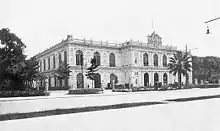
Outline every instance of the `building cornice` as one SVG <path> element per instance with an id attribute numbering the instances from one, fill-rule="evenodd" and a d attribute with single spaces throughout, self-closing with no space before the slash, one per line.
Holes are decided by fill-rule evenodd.
<path id="1" fill-rule="evenodd" d="M 46 50 L 34 56 L 34 57 L 38 58 L 45 55 L 50 53 L 58 49 L 66 46 L 67 45 L 77 45 L 87 47 L 103 48 L 108 49 L 116 49 L 120 51 L 124 49 L 135 48 L 140 49 L 155 50 L 166 51 L 175 52 L 177 51 L 177 47 L 169 46 L 162 46 L 164 45 L 155 46 L 151 44 L 145 43 L 138 41 L 133 41 L 131 40 L 124 43 L 118 44 L 120 43 L 111 43 L 107 41 L 105 42 L 101 41 L 97 41 L 82 39 L 74 39 L 70 36 L 68 36 L 68 38 Z"/>

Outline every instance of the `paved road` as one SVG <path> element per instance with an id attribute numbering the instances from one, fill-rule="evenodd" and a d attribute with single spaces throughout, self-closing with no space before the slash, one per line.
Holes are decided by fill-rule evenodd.
<path id="1" fill-rule="evenodd" d="M 146 92 L 128 93 L 124 93 L 118 94 L 120 93 L 112 94 L 104 94 L 86 95 L 78 96 L 80 95 L 67 96 L 59 97 L 61 96 L 56 97 L 54 96 L 50 97 L 46 97 L 38 99 L 29 100 L 23 99 L 12 100 L 6 101 L 1 101 L 0 99 L 0 114 L 13 113 L 18 112 L 22 113 L 23 112 L 29 112 L 47 110 L 51 110 L 55 109 L 60 108 L 64 109 L 69 108 L 83 107 L 90 106 L 97 106 L 108 105 L 124 103 L 139 102 L 143 102 L 162 101 L 168 99 L 183 98 L 188 97 L 203 96 L 220 94 L 220 88 L 214 88 L 212 89 L 192 89 L 186 90 L 164 91 L 156 91 Z"/>
<path id="2" fill-rule="evenodd" d="M 59 131 L 220 131 L 220 98 L 213 99 L 201 100 L 196 101 L 184 102 L 170 102 L 169 104 L 155 105 L 122 109 L 118 109 L 92 112 L 71 114 L 65 115 L 53 116 L 27 119 L 7 121 L 0 122 L 0 131 Z"/>

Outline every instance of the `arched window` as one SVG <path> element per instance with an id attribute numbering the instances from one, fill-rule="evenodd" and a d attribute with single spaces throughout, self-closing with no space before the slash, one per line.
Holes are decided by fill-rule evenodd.
<path id="1" fill-rule="evenodd" d="M 155 73 L 154 76 L 154 83 L 159 82 L 159 77 L 158 73 Z"/>
<path id="2" fill-rule="evenodd" d="M 115 67 L 115 57 L 114 53 L 110 53 L 109 58 L 109 63 L 110 67 Z"/>
<path id="3" fill-rule="evenodd" d="M 64 64 L 67 65 L 67 51 L 64 51 Z"/>
<path id="4" fill-rule="evenodd" d="M 167 65 L 167 56 L 165 55 L 163 55 L 163 66 L 166 67 Z"/>
<path id="5" fill-rule="evenodd" d="M 113 73 L 111 73 L 110 76 L 110 82 L 112 86 L 114 80 L 115 84 L 119 83 L 118 82 L 118 79 L 116 75 Z"/>
<path id="6" fill-rule="evenodd" d="M 96 65 L 100 66 L 100 53 L 99 52 L 95 52 L 94 55 L 94 57 L 96 61 Z"/>
<path id="7" fill-rule="evenodd" d="M 149 86 L 149 75 L 150 74 L 146 73 L 144 75 L 144 86 Z"/>
<path id="8" fill-rule="evenodd" d="M 62 62 L 61 53 L 59 53 L 59 66 Z"/>
<path id="9" fill-rule="evenodd" d="M 98 73 L 97 72 L 94 76 L 94 80 L 95 88 L 101 88 L 101 75 Z"/>
<path id="10" fill-rule="evenodd" d="M 163 84 L 166 85 L 168 84 L 168 77 L 166 73 L 164 73 L 163 76 Z"/>
<path id="11" fill-rule="evenodd" d="M 154 66 L 158 66 L 158 55 L 156 54 L 154 54 L 153 58 L 154 56 Z"/>
<path id="12" fill-rule="evenodd" d="M 50 56 L 48 59 L 48 70 L 50 70 Z"/>
<path id="13" fill-rule="evenodd" d="M 55 53 L 53 56 L 53 68 L 55 68 L 56 62 L 55 57 Z"/>
<path id="14" fill-rule="evenodd" d="M 144 66 L 148 66 L 148 54 L 146 53 L 144 53 L 143 58 L 143 62 Z"/>
<path id="15" fill-rule="evenodd" d="M 46 60 L 44 58 L 43 63 L 44 67 L 43 65 L 43 71 L 47 70 L 46 69 Z"/>
<path id="16" fill-rule="evenodd" d="M 40 72 L 42 72 L 42 60 L 40 60 Z"/>
<path id="17" fill-rule="evenodd" d="M 76 65 L 83 65 L 83 52 L 81 50 L 77 50 L 76 53 Z"/>
<path id="18" fill-rule="evenodd" d="M 84 88 L 84 77 L 82 73 L 78 73 L 77 76 L 77 88 Z"/>

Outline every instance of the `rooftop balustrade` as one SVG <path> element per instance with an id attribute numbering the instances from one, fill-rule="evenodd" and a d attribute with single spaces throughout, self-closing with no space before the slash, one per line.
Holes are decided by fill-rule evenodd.
<path id="1" fill-rule="evenodd" d="M 106 47 L 117 48 L 121 48 L 129 46 L 137 46 L 141 47 L 157 49 L 172 50 L 177 50 L 177 47 L 176 46 L 160 45 L 155 46 L 155 45 L 147 43 L 144 43 L 140 41 L 132 41 L 134 40 L 127 41 L 123 43 L 112 42 L 106 41 L 97 41 L 93 40 L 89 39 L 91 40 L 81 39 L 73 38 L 73 37 L 68 35 L 67 39 L 66 40 L 62 40 L 62 42 L 59 42 L 61 43 L 55 45 L 36 55 L 37 56 L 41 54 L 45 53 L 51 49 L 58 48 L 62 45 L 68 43 L 78 44 L 87 45 L 95 46 Z"/>

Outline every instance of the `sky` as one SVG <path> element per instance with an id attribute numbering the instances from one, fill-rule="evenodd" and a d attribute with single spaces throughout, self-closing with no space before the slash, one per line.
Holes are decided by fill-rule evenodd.
<path id="1" fill-rule="evenodd" d="M 193 55 L 202 56 L 216 56 L 220 57 L 219 45 L 220 43 L 220 20 L 210 22 L 207 26 L 204 22 L 220 16 L 220 1 L 216 0 L 0 0 L 0 29 L 4 28 L 8 28 L 19 37 L 20 37 L 26 46 L 25 53 L 29 57 L 34 55 L 62 41 L 69 33 L 75 38 L 82 38 L 115 42 L 123 42 L 127 40 L 138 40 L 146 42 L 147 40 L 146 36 L 150 34 L 154 31 L 162 37 L 163 45 L 170 45 L 177 46 L 179 49 L 184 50 L 187 43 L 188 49 L 193 49 L 191 51 Z M 206 29 L 208 25 L 212 34 L 206 34 Z"/>

